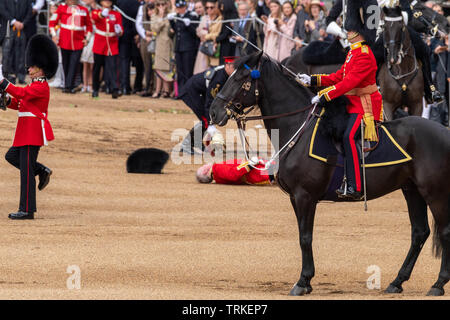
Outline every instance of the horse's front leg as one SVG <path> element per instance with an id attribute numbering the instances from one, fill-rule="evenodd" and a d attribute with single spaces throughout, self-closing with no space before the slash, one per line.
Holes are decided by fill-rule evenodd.
<path id="1" fill-rule="evenodd" d="M 312 199 L 308 193 L 302 190 L 301 192 L 296 192 L 294 196 L 291 196 L 291 202 L 294 208 L 296 214 L 299 231 L 299 237 L 302 254 L 302 269 L 299 281 L 294 285 L 289 294 L 293 296 L 298 296 L 311 293 L 312 289 L 310 282 L 313 277 L 314 277 L 315 271 L 312 248 L 312 244 L 314 220 L 317 201 Z"/>

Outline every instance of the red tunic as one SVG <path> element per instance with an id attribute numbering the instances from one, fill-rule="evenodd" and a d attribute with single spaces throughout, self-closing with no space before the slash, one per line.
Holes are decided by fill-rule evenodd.
<path id="1" fill-rule="evenodd" d="M 113 10 L 110 9 L 108 17 L 105 18 L 101 15 L 102 9 L 97 9 L 92 11 L 92 18 L 94 22 L 96 27 L 93 48 L 93 52 L 96 54 L 108 56 L 119 55 L 118 42 L 118 36 L 115 32 L 115 25 L 119 24 L 123 30 L 122 22 L 122 18 L 121 14 Z"/>
<path id="2" fill-rule="evenodd" d="M 60 23 L 59 45 L 62 49 L 69 50 L 81 50 L 84 46 L 83 41 L 92 31 L 92 24 L 88 9 L 79 5 L 70 6 L 63 4 L 57 7 L 57 11 L 51 17 L 49 23 L 50 32 L 54 37 L 56 33 L 55 27 Z"/>
<path id="3" fill-rule="evenodd" d="M 13 146 L 16 147 L 27 145 L 31 145 L 40 146 L 44 145 L 43 126 L 45 131 L 46 138 L 49 142 L 54 139 L 52 128 L 47 118 L 50 93 L 48 82 L 43 79 L 34 81 L 29 85 L 25 87 L 17 87 L 10 83 L 6 87 L 5 91 L 13 97 L 8 108 L 20 111 L 14 139 Z"/>
<path id="4" fill-rule="evenodd" d="M 228 161 L 214 164 L 212 168 L 212 172 L 213 178 L 217 183 L 222 184 L 232 184 L 237 185 L 248 184 L 253 185 L 270 184 L 268 174 L 266 170 L 262 170 L 264 171 L 253 169 L 247 165 L 249 163 L 239 159 L 240 160 L 236 159 L 232 162 Z M 260 168 L 264 168 L 264 165 L 259 164 L 254 167 Z"/>
<path id="5" fill-rule="evenodd" d="M 377 66 L 375 58 L 369 46 L 358 42 L 351 45 L 351 49 L 347 55 L 346 61 L 339 71 L 333 74 L 327 75 L 313 75 L 311 84 L 318 87 L 324 86 L 329 87 L 319 92 L 320 96 L 325 96 L 326 100 L 329 101 L 342 95 L 346 95 L 350 102 L 347 108 L 347 113 L 355 113 L 364 115 L 363 103 L 362 99 L 365 99 L 364 94 L 371 100 L 363 102 L 372 106 L 373 119 L 378 121 L 382 119 L 382 97 L 376 86 L 376 76 Z M 361 91 L 365 88 L 366 94 L 357 93 Z"/>

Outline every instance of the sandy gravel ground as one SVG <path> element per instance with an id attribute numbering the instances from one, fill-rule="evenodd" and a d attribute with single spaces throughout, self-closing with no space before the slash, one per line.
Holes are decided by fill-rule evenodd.
<path id="1" fill-rule="evenodd" d="M 54 89 L 50 108 L 50 117 L 57 139 L 40 151 L 39 160 L 54 170 L 51 182 L 45 190 L 38 193 L 38 212 L 34 221 L 10 221 L 7 214 L 17 210 L 19 193 L 19 172 L 2 158 L 0 165 L 1 172 L 0 233 L 0 298 L 9 299 L 286 299 L 291 286 L 298 280 L 301 260 L 295 216 L 287 196 L 275 187 L 199 185 L 193 176 L 198 165 L 176 165 L 170 161 L 161 175 L 126 174 L 125 163 L 128 155 L 139 147 L 157 147 L 169 151 L 176 144 L 169 139 L 175 128 L 190 128 L 196 119 L 180 101 L 151 99 L 132 96 L 114 100 L 103 95 L 95 102 L 87 95 L 64 95 Z M 431 256 L 431 238 L 425 246 L 410 281 L 405 283 L 403 295 L 385 295 L 379 290 L 367 290 L 366 281 L 370 275 L 366 271 L 370 265 L 378 265 L 381 271 L 381 288 L 386 288 L 396 275 L 406 255 L 410 241 L 410 227 L 405 202 L 400 191 L 369 203 L 369 212 L 364 214 L 362 204 L 319 204 L 313 244 L 316 265 L 316 275 L 312 283 L 314 292 L 301 299 L 422 299 L 438 276 L 440 262 Z M 0 148 L 3 155 L 11 144 L 17 117 L 16 111 L 0 112 Z M 67 267 L 76 265 L 80 269 L 81 289 L 68 289 L 72 281 Z"/>

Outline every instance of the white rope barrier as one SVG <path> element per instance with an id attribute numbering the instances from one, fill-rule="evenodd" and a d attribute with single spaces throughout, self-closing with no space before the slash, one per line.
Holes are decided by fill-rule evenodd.
<path id="1" fill-rule="evenodd" d="M 256 22 L 264 26 L 268 25 L 264 21 L 257 17 L 249 17 L 251 18 L 237 19 L 230 19 L 217 21 L 213 20 L 214 21 L 209 21 L 209 24 L 220 23 L 228 23 L 246 21 L 251 21 L 254 23 Z M 285 38 L 296 43 L 300 43 L 303 45 L 309 45 L 303 41 L 295 39 L 277 30 L 270 30 Z M 114 9 L 119 12 L 122 16 L 131 21 L 135 23 L 136 23 L 136 19 L 133 18 L 125 14 L 120 8 L 115 5 L 114 4 Z M 142 21 L 142 24 L 150 24 L 158 23 L 154 21 Z M 199 24 L 202 22 L 200 21 L 191 20 L 190 23 L 193 24 Z M 183 21 L 184 18 L 177 17 L 173 17 L 173 20 L 178 20 Z M 166 17 L 162 19 L 163 20 L 171 20 Z M 158 22 L 160 22 L 162 20 L 159 20 Z"/>

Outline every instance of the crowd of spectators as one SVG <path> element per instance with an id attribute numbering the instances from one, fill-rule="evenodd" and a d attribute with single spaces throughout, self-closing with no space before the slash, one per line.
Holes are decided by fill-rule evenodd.
<path id="1" fill-rule="evenodd" d="M 177 98 L 177 93 L 189 77 L 221 64 L 226 56 L 241 56 L 256 51 L 244 38 L 262 49 L 274 59 L 281 61 L 312 40 L 331 41 L 335 38 L 326 32 L 326 19 L 330 3 L 325 4 L 319 0 L 212 0 L 99 0 L 68 0 L 64 2 L 37 0 L 1 0 L 0 5 L 0 44 L 5 37 L 8 20 L 10 25 L 9 42 L 2 45 L 3 57 L 7 56 L 9 65 L 6 69 L 6 75 L 11 82 L 25 83 L 24 53 L 27 41 L 36 31 L 37 12 L 48 5 L 50 13 L 48 20 L 50 33 L 61 52 L 61 69 L 51 84 L 70 94 L 81 92 L 98 96 L 98 90 L 103 90 L 116 98 L 121 95 L 138 94 L 144 97 L 159 98 Z M 66 27 L 60 18 L 55 20 L 54 15 L 58 13 L 58 8 L 65 5 L 69 7 L 76 5 L 86 8 L 88 21 L 82 25 L 83 31 L 82 48 L 66 48 L 63 32 Z M 449 63 L 448 35 L 444 38 L 425 38 L 432 51 L 431 61 L 437 89 L 448 97 Z M 98 49 L 99 35 L 107 34 L 112 38 L 105 53 Z M 105 33 L 99 25 L 105 16 L 112 19 L 113 12 L 118 16 Z M 444 14 L 441 6 L 428 0 L 427 5 L 437 12 Z M 134 71 L 134 84 L 130 80 L 130 72 Z M 117 42 L 117 53 L 114 47 Z"/>

